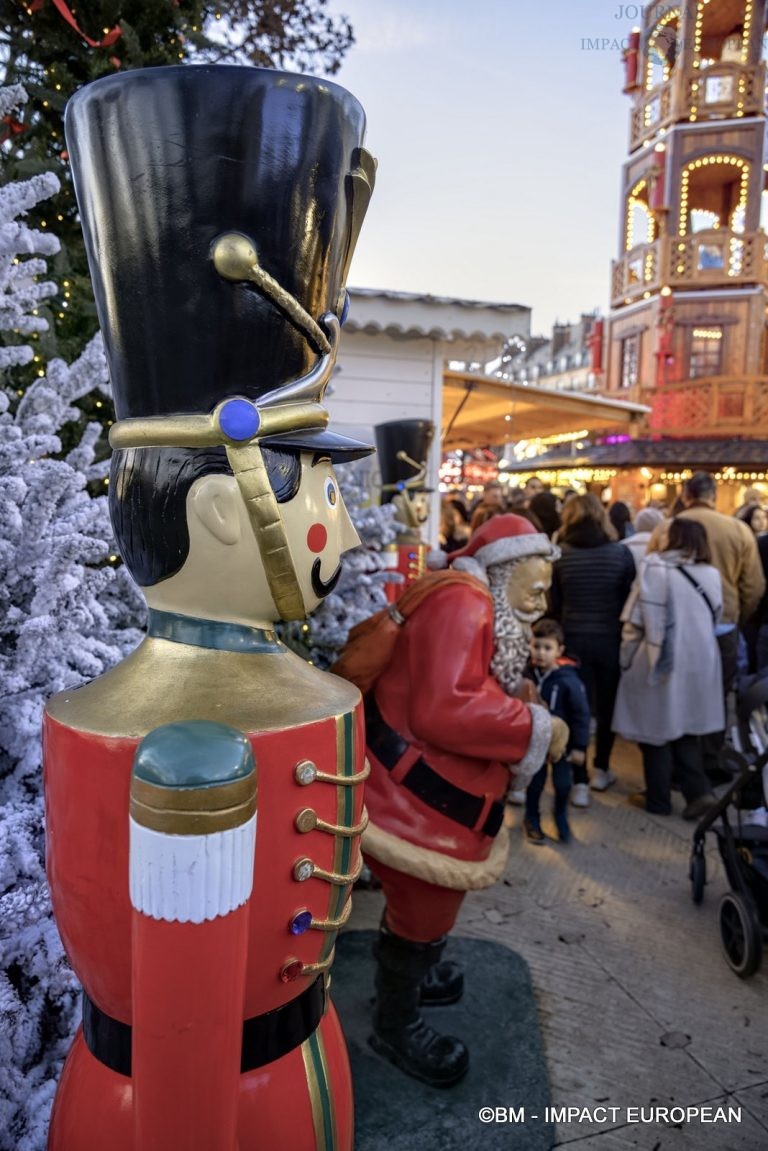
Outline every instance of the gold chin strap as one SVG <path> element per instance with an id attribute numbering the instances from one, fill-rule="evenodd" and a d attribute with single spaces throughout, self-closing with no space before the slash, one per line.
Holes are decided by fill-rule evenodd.
<path id="1" fill-rule="evenodd" d="M 288 621 L 305 618 L 307 611 L 290 551 L 290 547 L 276 497 L 270 483 L 262 452 L 257 441 L 242 447 L 226 446 L 227 457 L 245 504 L 256 539 L 270 590 L 281 619 Z"/>

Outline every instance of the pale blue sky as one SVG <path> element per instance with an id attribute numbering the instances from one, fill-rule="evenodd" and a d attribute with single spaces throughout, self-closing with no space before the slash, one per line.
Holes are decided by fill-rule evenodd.
<path id="1" fill-rule="evenodd" d="M 591 49 L 584 41 L 621 39 L 638 22 L 638 7 L 607 0 L 464 0 L 330 0 L 330 8 L 350 16 L 358 39 L 335 79 L 358 97 L 368 113 L 368 145 L 379 160 L 377 186 L 350 274 L 351 285 L 525 304 L 533 308 L 532 331 L 547 332 L 555 319 L 577 319 L 580 312 L 608 306 L 610 260 L 616 256 L 620 168 L 626 154 L 630 100 L 621 93 L 623 68 L 617 44 Z"/>

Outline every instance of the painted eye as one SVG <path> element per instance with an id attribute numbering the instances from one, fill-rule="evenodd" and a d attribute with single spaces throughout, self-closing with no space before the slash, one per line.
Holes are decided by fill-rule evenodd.
<path id="1" fill-rule="evenodd" d="M 336 482 L 330 478 L 325 481 L 325 498 L 330 508 L 335 508 L 338 502 L 339 496 Z"/>

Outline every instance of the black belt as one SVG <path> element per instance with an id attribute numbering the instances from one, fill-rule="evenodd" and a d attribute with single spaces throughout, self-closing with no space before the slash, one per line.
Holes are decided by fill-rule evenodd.
<path id="1" fill-rule="evenodd" d="M 245 1020 L 243 1026 L 241 1073 L 256 1069 L 285 1055 L 310 1037 L 321 1021 L 326 1005 L 326 995 L 323 976 L 319 975 L 315 981 L 297 997 L 286 1004 L 270 1012 Z M 92 1055 L 115 1072 L 131 1077 L 131 1026 L 114 1019 L 102 1011 L 83 991 L 83 1031 L 86 1044 Z"/>
<path id="2" fill-rule="evenodd" d="M 475 829 L 485 804 L 484 798 L 465 791 L 442 777 L 419 757 L 399 782 L 428 806 L 465 827 Z M 389 771 L 393 770 L 411 747 L 383 718 L 372 695 L 366 698 L 366 743 L 373 755 Z M 479 832 L 490 837 L 496 836 L 502 824 L 504 812 L 503 804 L 493 800 Z"/>

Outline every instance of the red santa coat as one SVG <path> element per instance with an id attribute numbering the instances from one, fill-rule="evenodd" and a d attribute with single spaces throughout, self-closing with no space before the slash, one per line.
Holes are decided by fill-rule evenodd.
<path id="1" fill-rule="evenodd" d="M 372 859 L 433 884 L 463 891 L 491 885 L 502 871 L 508 850 L 504 827 L 495 838 L 482 831 L 495 804 L 502 803 L 510 782 L 510 765 L 518 765 L 522 776 L 538 769 L 547 754 L 550 726 L 546 711 L 507 695 L 489 671 L 494 648 L 493 605 L 489 594 L 478 581 L 477 588 L 467 584 L 449 584 L 432 592 L 407 620 L 397 640 L 393 658 L 374 689 L 375 707 L 384 724 L 386 752 L 380 738 L 381 721 L 369 716 L 368 753 L 372 768 L 365 795 L 371 823 L 364 837 L 364 850 Z M 465 826 L 415 794 L 408 775 L 421 762 L 449 785 L 453 807 L 462 792 L 478 814 L 473 827 Z M 392 764 L 400 736 L 403 754 Z"/>

